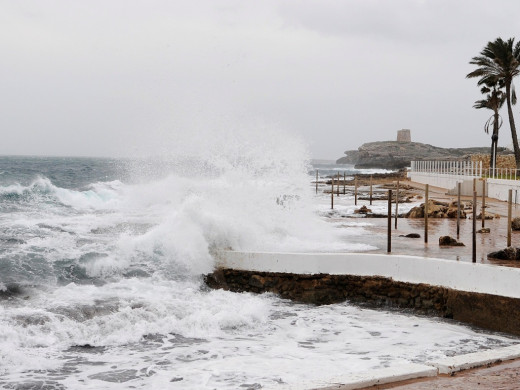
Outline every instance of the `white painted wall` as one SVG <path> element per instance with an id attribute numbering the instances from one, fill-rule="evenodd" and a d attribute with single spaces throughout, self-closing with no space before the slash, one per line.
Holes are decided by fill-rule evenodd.
<path id="1" fill-rule="evenodd" d="M 448 189 L 455 189 L 456 192 L 457 183 L 462 182 L 461 195 L 466 196 L 472 196 L 473 180 L 476 176 L 456 175 L 445 174 L 422 172 L 408 172 L 408 176 L 410 180 L 418 183 L 427 184 L 438 187 Z M 477 188 L 478 192 L 482 189 Z"/>
<path id="2" fill-rule="evenodd" d="M 509 200 L 508 199 L 508 193 L 509 189 L 513 189 L 512 195 L 512 199 L 513 203 L 520 203 L 520 185 L 519 181 L 514 180 L 492 179 L 487 179 L 488 187 L 488 196 L 494 198 L 505 201 Z"/>
<path id="3" fill-rule="evenodd" d="M 379 276 L 391 278 L 397 281 L 412 283 L 424 283 L 463 291 L 483 293 L 509 297 L 520 298 L 520 269 L 515 268 L 432 258 L 398 255 L 343 253 L 279 253 L 222 251 L 216 255 L 216 265 L 220 267 L 241 270 L 303 274 L 319 274 L 371 276 Z"/>

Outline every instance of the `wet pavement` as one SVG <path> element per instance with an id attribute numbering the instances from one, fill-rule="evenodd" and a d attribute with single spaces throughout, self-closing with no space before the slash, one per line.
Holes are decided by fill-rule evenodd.
<path id="1" fill-rule="evenodd" d="M 488 367 L 468 370 L 456 373 L 452 376 L 439 376 L 389 384 L 372 386 L 364 389 L 381 390 L 385 389 L 408 390 L 417 390 L 454 389 L 467 390 L 472 389 L 515 390 L 520 389 L 520 360 L 512 360 Z"/>
<path id="2" fill-rule="evenodd" d="M 460 234 L 457 238 L 457 226 L 456 219 L 438 219 L 430 218 L 428 224 L 428 243 L 424 242 L 425 225 L 423 219 L 398 218 L 395 230 L 395 219 L 392 219 L 392 254 L 420 256 L 472 262 L 472 219 L 460 219 Z M 450 376 L 445 375 L 369 387 L 365 389 L 429 390 L 434 389 L 495 389 L 507 390 L 520 389 L 520 359 L 489 366 L 458 372 Z M 498 216 L 493 219 L 484 221 L 485 227 L 490 228 L 490 233 L 477 234 L 476 247 L 476 262 L 480 263 L 516 267 L 520 267 L 520 262 L 488 259 L 488 253 L 506 248 L 507 244 L 507 222 L 508 206 L 506 202 L 486 197 L 486 213 Z M 369 236 L 368 242 L 378 248 L 371 253 L 387 253 L 387 238 L 388 220 L 384 218 L 355 219 L 360 221 L 369 222 L 372 226 L 364 227 L 375 234 Z M 456 201 L 456 196 L 446 195 L 446 189 L 429 186 L 430 199 L 448 202 Z M 464 243 L 463 247 L 440 247 L 438 242 L 439 236 L 449 235 Z M 512 231 L 511 246 L 520 247 L 520 231 Z M 349 242 L 367 243 L 367 236 L 368 235 L 348 237 Z M 513 204 L 512 209 L 512 218 L 520 216 L 520 205 Z M 416 188 L 415 192 L 420 195 L 424 188 L 422 184 L 405 182 Z M 411 238 L 399 237 L 411 233 L 420 233 L 420 238 Z M 461 197 L 461 202 L 472 202 L 472 197 Z M 358 206 L 366 205 L 370 208 L 369 201 L 358 201 Z M 476 230 L 482 228 L 482 221 L 477 219 Z M 478 198 L 477 202 L 479 214 L 482 199 Z M 387 201 L 374 201 L 380 204 L 387 203 Z M 341 203 L 341 196 L 335 203 Z"/>

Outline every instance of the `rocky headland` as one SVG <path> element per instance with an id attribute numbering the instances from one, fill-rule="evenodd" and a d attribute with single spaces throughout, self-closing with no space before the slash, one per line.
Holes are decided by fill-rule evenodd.
<path id="1" fill-rule="evenodd" d="M 341 164 L 353 164 L 357 168 L 375 168 L 398 169 L 410 166 L 410 162 L 414 160 L 452 160 L 469 159 L 472 154 L 489 154 L 490 147 L 450 148 L 443 148 L 416 142 L 386 141 L 379 141 L 377 142 L 365 143 L 356 150 L 345 151 L 345 156 L 337 160 L 336 163 Z M 499 148 L 499 153 L 508 153 L 509 151 L 505 148 Z"/>

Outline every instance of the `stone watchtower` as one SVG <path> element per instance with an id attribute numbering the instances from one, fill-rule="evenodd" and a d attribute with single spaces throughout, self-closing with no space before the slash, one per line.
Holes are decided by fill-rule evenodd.
<path id="1" fill-rule="evenodd" d="M 411 133 L 409 129 L 403 129 L 397 131 L 397 142 L 405 142 L 410 143 L 411 141 Z"/>

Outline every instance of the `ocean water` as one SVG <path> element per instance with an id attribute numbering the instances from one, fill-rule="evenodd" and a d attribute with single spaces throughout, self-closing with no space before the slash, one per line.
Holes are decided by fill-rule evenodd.
<path id="1" fill-rule="evenodd" d="M 210 389 L 312 388 L 330 377 L 516 343 L 516 339 L 503 335 L 489 334 L 450 322 L 391 311 L 377 311 L 344 303 L 319 307 L 288 302 L 270 294 L 258 295 L 209 290 L 203 283 L 203 275 L 213 270 L 213 253 L 219 249 L 282 251 L 363 251 L 373 249 L 370 243 L 349 243 L 349 237 L 363 233 L 363 224 L 340 228 L 327 222 L 311 186 L 313 167 L 308 164 L 305 146 L 292 142 L 288 151 L 285 140 L 273 136 L 271 143 L 230 142 L 226 139 L 214 149 L 205 148 L 202 154 L 180 148 L 171 156 L 152 159 L 104 159 L 84 158 L 0 157 L 0 389 L 125 389 L 129 388 Z"/>

